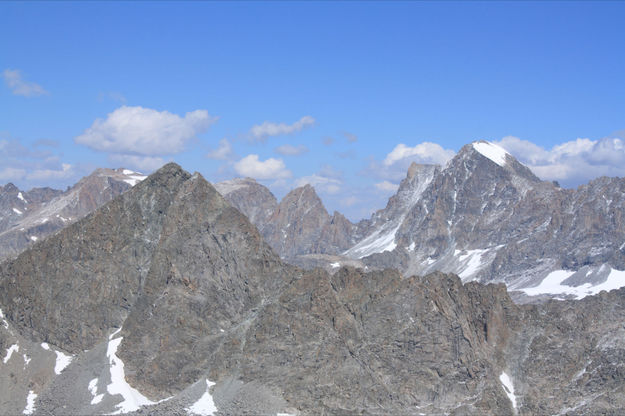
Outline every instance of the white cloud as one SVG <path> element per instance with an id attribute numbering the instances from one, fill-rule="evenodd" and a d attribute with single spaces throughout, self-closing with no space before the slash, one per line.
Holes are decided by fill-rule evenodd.
<path id="1" fill-rule="evenodd" d="M 386 157 L 383 162 L 385 166 L 390 166 L 398 162 L 409 158 L 411 162 L 414 161 L 420 163 L 443 165 L 455 155 L 454 151 L 449 149 L 445 149 L 438 144 L 430 142 L 423 142 L 413 147 L 409 147 L 402 143 L 398 144 Z"/>
<path id="2" fill-rule="evenodd" d="M 250 177 L 261 180 L 276 179 L 285 179 L 291 177 L 291 173 L 286 167 L 283 161 L 279 159 L 270 158 L 264 161 L 260 161 L 258 155 L 254 154 L 250 154 L 234 164 L 235 171 L 240 175 Z"/>
<path id="3" fill-rule="evenodd" d="M 73 169 L 72 165 L 66 163 L 62 163 L 60 169 L 38 169 L 27 173 L 24 179 L 31 181 L 52 181 L 66 179 L 71 178 L 75 173 Z"/>
<path id="4" fill-rule="evenodd" d="M 210 151 L 207 155 L 207 158 L 211 159 L 220 160 L 227 160 L 232 154 L 232 147 L 229 141 L 225 138 L 220 140 L 218 147 L 214 150 Z"/>
<path id="5" fill-rule="evenodd" d="M 6 167 L 0 170 L 0 181 L 30 181 L 38 183 L 45 183 L 67 179 L 74 177 L 75 173 L 72 165 L 64 163 L 58 168 L 40 168 L 31 170 L 17 167 Z"/>
<path id="6" fill-rule="evenodd" d="M 6 85 L 11 89 L 13 94 L 26 97 L 31 97 L 44 95 L 49 93 L 42 87 L 34 82 L 29 82 L 23 79 L 21 72 L 19 70 L 5 69 L 3 75 Z"/>
<path id="7" fill-rule="evenodd" d="M 250 136 L 255 141 L 264 141 L 269 137 L 292 134 L 298 132 L 307 127 L 309 127 L 315 124 L 315 119 L 310 116 L 305 116 L 290 125 L 283 123 L 277 123 L 266 121 L 259 125 L 254 125 L 250 130 Z"/>
<path id="8" fill-rule="evenodd" d="M 625 176 L 625 139 L 613 137 L 596 140 L 581 138 L 556 145 L 550 149 L 546 149 L 531 142 L 511 136 L 506 136 L 502 140 L 494 142 L 504 148 L 521 162 L 529 167 L 540 179 L 561 181 L 564 186 L 575 186 L 600 176 Z"/>
<path id="9" fill-rule="evenodd" d="M 315 174 L 300 178 L 295 182 L 296 186 L 299 187 L 308 184 L 314 187 L 318 191 L 330 194 L 336 194 L 341 190 L 341 186 L 342 182 L 338 179 L 326 177 Z"/>
<path id="10" fill-rule="evenodd" d="M 139 106 L 134 107 L 122 106 L 107 115 L 106 120 L 98 119 L 81 135 L 75 138 L 76 143 L 85 145 L 95 150 L 121 154 L 130 154 L 151 156 L 171 154 L 181 152 L 186 141 L 207 130 L 210 125 L 217 121 L 217 117 L 210 116 L 206 110 L 197 110 L 186 113 L 184 117 L 165 111 L 159 111 Z"/>
<path id="11" fill-rule="evenodd" d="M 25 178 L 27 171 L 24 169 L 12 167 L 5 167 L 0 170 L 0 181 L 4 182 L 13 181 L 19 180 Z"/>
<path id="12" fill-rule="evenodd" d="M 401 143 L 395 146 L 391 152 L 387 154 L 383 161 L 381 162 L 372 157 L 363 172 L 364 173 L 375 178 L 386 180 L 390 182 L 397 182 L 404 178 L 409 167 L 412 162 L 427 164 L 445 165 L 455 154 L 454 150 L 445 149 L 438 144 L 430 142 L 424 142 L 411 147 Z"/>
<path id="13" fill-rule="evenodd" d="M 285 145 L 280 146 L 275 149 L 277 153 L 287 156 L 295 156 L 303 154 L 309 151 L 309 150 L 305 145 L 293 146 L 289 144 L 285 144 Z"/>
<path id="14" fill-rule="evenodd" d="M 108 157 L 109 161 L 121 167 L 135 169 L 144 173 L 149 173 L 156 170 L 165 164 L 167 161 L 160 157 L 148 156 L 127 155 L 117 154 L 113 154 Z"/>
<path id="15" fill-rule="evenodd" d="M 379 190 L 385 192 L 396 192 L 399 186 L 398 184 L 395 184 L 385 180 L 385 181 L 380 182 L 375 184 L 375 187 Z"/>

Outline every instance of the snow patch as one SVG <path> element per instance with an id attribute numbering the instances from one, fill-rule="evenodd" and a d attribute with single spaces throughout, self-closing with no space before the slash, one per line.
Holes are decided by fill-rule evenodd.
<path id="1" fill-rule="evenodd" d="M 23 414 L 25 415 L 29 415 L 33 413 L 34 413 L 35 407 L 35 401 L 38 395 L 33 392 L 35 391 L 30 390 L 28 395 L 26 399 L 27 403 L 25 409 L 23 410 Z"/>
<path id="2" fill-rule="evenodd" d="M 505 166 L 506 162 L 506 157 L 509 153 L 502 148 L 492 143 L 485 141 L 481 141 L 472 143 L 473 148 L 478 152 L 487 158 L 491 160 L 500 166 Z"/>
<path id="3" fill-rule="evenodd" d="M 597 294 L 604 290 L 607 291 L 618 289 L 625 286 L 625 271 L 611 269 L 607 279 L 603 282 L 594 286 L 590 283 L 586 283 L 575 287 L 562 284 L 562 282 L 575 273 L 575 271 L 565 270 L 556 270 L 551 272 L 542 280 L 538 286 L 519 289 L 529 296 L 535 296 L 544 294 L 555 295 L 571 295 L 578 299 Z M 606 267 L 610 267 L 605 265 L 601 266 L 600 271 Z"/>
<path id="4" fill-rule="evenodd" d="M 123 338 L 123 337 L 112 339 L 121 329 L 120 327 L 117 331 L 110 336 L 107 351 L 107 356 L 109 360 L 110 366 L 111 383 L 107 387 L 108 393 L 112 395 L 122 395 L 123 401 L 116 405 L 117 409 L 113 414 L 119 414 L 131 412 L 138 410 L 142 406 L 155 404 L 127 383 L 125 379 L 124 368 L 124 364 L 121 359 L 116 356 L 116 352 Z"/>
<path id="5" fill-rule="evenodd" d="M 6 350 L 7 352 L 5 358 L 3 359 L 3 363 L 6 364 L 10 359 L 13 353 L 19 351 L 19 347 L 17 344 L 13 344 Z"/>
<path id="6" fill-rule="evenodd" d="M 512 382 L 512 381 L 508 375 L 504 372 L 503 371 L 499 377 L 500 382 L 501 382 L 505 392 L 507 395 L 512 404 L 514 410 L 518 409 L 517 408 L 516 397 L 514 393 L 514 388 Z"/>
<path id="7" fill-rule="evenodd" d="M 329 265 L 333 268 L 338 268 L 340 267 L 340 263 L 338 262 L 334 262 L 336 263 L 332 263 Z"/>
<path id="8" fill-rule="evenodd" d="M 134 186 L 138 183 L 144 180 L 147 176 L 141 175 L 135 175 L 128 178 L 129 179 L 124 179 L 124 182 L 128 183 L 129 185 Z"/>
<path id="9" fill-rule="evenodd" d="M 42 344 L 41 342 L 41 347 L 45 350 L 50 350 L 49 344 L 48 344 L 44 342 Z"/>
<path id="10" fill-rule="evenodd" d="M 24 364 L 25 362 L 24 366 L 26 366 L 30 363 L 31 359 L 32 358 L 30 358 L 25 354 L 23 354 Z"/>
<path id="11" fill-rule="evenodd" d="M 123 169 L 122 173 L 125 175 L 131 175 L 137 173 L 133 171 L 128 169 Z"/>
<path id="12" fill-rule="evenodd" d="M 54 351 L 57 357 L 56 359 L 55 368 L 54 370 L 57 375 L 60 375 L 63 370 L 70 364 L 73 359 L 73 356 L 69 355 L 67 355 L 59 351 Z"/>
<path id="13" fill-rule="evenodd" d="M 218 410 L 214 403 L 211 395 L 209 392 L 210 387 L 215 384 L 206 379 L 206 383 L 207 385 L 206 390 L 202 396 L 194 404 L 184 410 L 190 413 L 195 415 L 206 416 L 212 415 Z"/>
<path id="14" fill-rule="evenodd" d="M 88 389 L 91 394 L 92 394 L 93 398 L 90 404 L 93 405 L 97 404 L 101 402 L 104 396 L 104 394 L 97 394 L 98 377 L 90 381 L 88 385 Z"/>
<path id="15" fill-rule="evenodd" d="M 16 214 L 21 215 L 23 214 L 21 210 L 20 212 L 20 210 L 16 208 L 12 208 L 12 209 Z"/>
<path id="16" fill-rule="evenodd" d="M 481 269 L 483 265 L 482 261 L 482 257 L 489 249 L 476 249 L 474 250 L 467 250 L 465 254 L 459 256 L 458 259 L 459 261 L 464 263 L 465 267 L 463 271 L 458 274 L 461 279 L 463 280 L 475 274 Z M 458 250 L 456 250 L 454 255 L 458 255 Z"/>
<path id="17" fill-rule="evenodd" d="M 36 236 L 31 236 L 29 237 L 32 241 L 36 242 L 38 239 L 38 237 Z"/>
<path id="18" fill-rule="evenodd" d="M 375 253 L 381 253 L 387 251 L 393 251 L 396 247 L 395 236 L 401 224 L 399 225 L 385 234 L 380 235 L 383 229 L 380 229 L 364 239 L 350 250 L 357 258 L 362 258 Z"/>
<path id="19" fill-rule="evenodd" d="M 26 199 L 23 196 L 21 192 L 19 192 L 17 196 L 18 198 L 19 199 L 23 201 L 24 203 L 28 203 Z"/>

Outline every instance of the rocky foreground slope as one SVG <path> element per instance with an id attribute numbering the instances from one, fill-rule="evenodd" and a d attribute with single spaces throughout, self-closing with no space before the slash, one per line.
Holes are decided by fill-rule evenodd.
<path id="1" fill-rule="evenodd" d="M 436 273 L 421 277 L 403 275 L 390 269 L 368 273 L 345 266 L 332 275 L 322 270 L 303 271 L 283 263 L 250 222 L 198 174 L 190 175 L 171 163 L 88 216 L 72 224 L 0 266 L 0 352 L 0 414 L 92 414 L 115 413 L 158 414 L 494 414 L 622 414 L 625 409 L 625 288 L 576 301 L 550 301 L 540 305 L 515 305 L 502 285 L 465 283 L 455 276 Z"/>

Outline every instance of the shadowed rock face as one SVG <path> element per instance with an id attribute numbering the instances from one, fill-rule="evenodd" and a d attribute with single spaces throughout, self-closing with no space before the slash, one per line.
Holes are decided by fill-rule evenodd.
<path id="1" fill-rule="evenodd" d="M 0 265 L 2 276 L 0 283 L 0 302 L 4 307 L 5 313 L 16 326 L 38 338 L 73 352 L 90 349 L 106 335 L 112 327 L 121 326 L 138 295 L 148 272 L 153 253 L 160 239 L 163 220 L 178 188 L 190 177 L 185 171 L 168 166 L 128 194 L 124 194 L 102 208 L 39 243 L 13 260 Z"/>
<path id="2" fill-rule="evenodd" d="M 214 382 L 215 405 L 226 413 L 283 412 L 311 414 L 555 414 L 559 413 L 596 414 L 625 409 L 624 379 L 625 357 L 625 290 L 613 291 L 579 301 L 548 302 L 542 305 L 515 305 L 502 285 L 463 284 L 458 277 L 440 273 L 408 277 L 392 269 L 367 273 L 351 268 L 340 268 L 333 276 L 319 269 L 305 272 L 282 263 L 253 225 L 198 174 L 190 175 L 171 163 L 125 193 L 0 267 L 0 305 L 8 323 L 0 328 L 0 347 L 5 349 L 16 339 L 36 345 L 44 341 L 76 356 L 67 373 L 81 380 L 102 379 L 103 370 L 93 370 L 90 357 L 105 349 L 109 334 L 119 327 L 123 338 L 117 352 L 131 385 L 155 401 L 174 395 L 173 399 L 146 409 L 143 414 L 172 414 L 189 407 L 188 391 L 206 378 Z M 44 399 L 36 403 L 40 412 L 59 410 L 64 399 L 82 413 L 111 413 L 117 396 L 108 394 L 100 407 L 91 407 L 86 384 L 55 383 L 53 374 L 33 381 L 27 377 L 14 379 L 29 386 L 14 391 L 36 390 Z M 15 384 L 8 371 L 0 372 L 0 383 Z M 501 380 L 505 373 L 515 392 L 507 394 Z"/>

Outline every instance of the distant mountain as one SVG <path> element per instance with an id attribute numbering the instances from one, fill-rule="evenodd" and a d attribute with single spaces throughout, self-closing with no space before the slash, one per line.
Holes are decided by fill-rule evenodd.
<path id="1" fill-rule="evenodd" d="M 115 170 L 109 169 L 97 169 L 90 175 L 84 178 L 65 192 L 48 188 L 36 188 L 27 192 L 21 191 L 10 183 L 0 189 L 0 260 L 17 255 L 28 246 L 88 214 L 145 178 L 142 174 L 129 170 L 120 168 Z"/>
<path id="2" fill-rule="evenodd" d="M 410 196 L 419 195 L 418 200 L 391 217 L 402 218 L 401 225 L 369 244 L 390 244 L 365 258 L 352 248 L 343 254 L 359 258 L 371 267 L 400 267 L 406 274 L 423 274 L 436 270 L 458 274 L 464 281 L 503 282 L 511 289 L 519 289 L 514 298 L 521 301 L 524 295 L 548 295 L 558 297 L 580 297 L 603 289 L 625 285 L 625 274 L 618 271 L 625 269 L 625 230 L 623 220 L 625 213 L 625 178 L 601 178 L 574 190 L 562 189 L 550 182 L 541 181 L 506 151 L 488 142 L 477 142 L 466 146 L 431 180 L 425 190 L 410 191 L 404 182 L 395 198 L 405 201 L 414 201 Z M 392 220 L 387 220 L 366 238 L 370 239 Z"/>
<path id="3" fill-rule="evenodd" d="M 322 266 L 331 271 L 343 264 L 375 269 L 396 268 L 408 275 L 439 271 L 458 274 L 463 281 L 502 282 L 516 291 L 513 296 L 516 301 L 532 301 L 546 297 L 576 298 L 625 285 L 625 208 L 625 178 L 600 178 L 575 190 L 562 188 L 551 182 L 542 181 L 503 149 L 489 142 L 482 141 L 465 145 L 445 167 L 412 164 L 396 194 L 390 198 L 386 207 L 369 218 L 354 225 L 337 212 L 331 218 L 312 188 L 298 188 L 287 195 L 280 204 L 264 205 L 266 216 L 252 219 L 264 237 L 284 260 L 305 267 Z M 226 194 L 226 198 L 246 214 L 245 201 L 254 201 L 256 193 L 241 189 L 235 199 Z M 268 189 L 254 182 L 254 189 Z"/>
<path id="4" fill-rule="evenodd" d="M 305 255 L 314 254 L 338 254 L 354 244 L 355 240 L 352 236 L 356 230 L 354 225 L 340 213 L 336 212 L 330 216 L 312 186 L 306 185 L 292 190 L 279 203 L 267 188 L 250 178 L 219 182 L 214 186 L 224 197 L 229 202 L 246 215 L 259 230 L 263 237 L 280 257 L 298 265 L 304 265 L 312 261 Z"/>
<path id="5" fill-rule="evenodd" d="M 539 305 L 515 305 L 503 285 L 463 283 L 457 277 L 438 273 L 409 278 L 393 270 L 367 272 L 342 266 L 332 276 L 319 268 L 306 272 L 283 263 L 248 220 L 197 173 L 192 175 L 171 163 L 90 214 L 34 245 L 15 258 L 0 265 L 0 351 L 5 351 L 0 362 L 0 413 L 85 415 L 118 413 L 151 414 L 280 414 L 455 414 L 478 415 L 548 414 L 619 414 L 625 410 L 625 383 L 621 373 L 625 365 L 625 288 L 575 301 L 549 302 Z M 292 195 L 309 199 L 307 187 Z"/>

